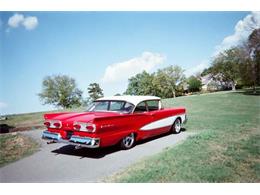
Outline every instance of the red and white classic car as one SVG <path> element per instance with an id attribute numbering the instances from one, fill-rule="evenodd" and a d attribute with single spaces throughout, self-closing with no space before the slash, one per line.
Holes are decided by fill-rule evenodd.
<path id="1" fill-rule="evenodd" d="M 160 97 L 150 96 L 113 96 L 111 97 L 104 97 L 96 100 L 89 106 L 85 112 L 77 113 L 68 112 L 45 114 L 44 116 L 45 120 L 44 124 L 48 129 L 42 133 L 42 139 L 48 139 L 50 143 L 60 142 L 74 145 L 77 147 L 84 147 L 93 148 L 111 146 L 119 143 L 122 149 L 128 149 L 134 146 L 137 141 L 151 137 L 171 131 L 174 133 L 181 133 L 181 125 L 187 121 L 186 108 L 163 108 Z"/>

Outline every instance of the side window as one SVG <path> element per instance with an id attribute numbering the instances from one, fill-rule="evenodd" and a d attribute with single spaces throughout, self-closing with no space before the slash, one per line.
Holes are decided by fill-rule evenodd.
<path id="1" fill-rule="evenodd" d="M 151 100 L 147 101 L 148 110 L 150 111 L 154 111 L 159 109 L 159 101 L 157 100 Z"/>
<path id="2" fill-rule="evenodd" d="M 124 111 L 125 113 L 129 113 L 132 112 L 132 111 L 134 107 L 134 105 L 127 102 L 126 103 L 124 107 Z"/>
<path id="3" fill-rule="evenodd" d="M 136 107 L 134 112 L 137 113 L 146 112 L 147 110 L 145 102 L 140 102 L 142 103 L 139 103 Z"/>

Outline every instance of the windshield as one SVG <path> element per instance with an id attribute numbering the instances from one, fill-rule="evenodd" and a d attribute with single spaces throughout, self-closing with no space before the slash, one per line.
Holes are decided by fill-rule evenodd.
<path id="1" fill-rule="evenodd" d="M 95 101 L 88 106 L 86 111 L 91 112 L 114 112 L 127 113 L 131 113 L 134 107 L 134 105 L 130 103 L 123 101 L 115 101 L 111 100 L 105 101 L 107 100 L 104 100 L 100 101 Z"/>

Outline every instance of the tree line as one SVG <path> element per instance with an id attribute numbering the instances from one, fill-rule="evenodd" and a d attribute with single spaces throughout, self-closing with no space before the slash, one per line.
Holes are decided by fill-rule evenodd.
<path id="1" fill-rule="evenodd" d="M 153 95 L 158 96 L 164 98 L 169 98 L 178 96 L 183 95 L 184 91 L 184 85 L 187 80 L 184 74 L 184 70 L 179 66 L 170 66 L 163 69 L 159 69 L 157 72 L 150 74 L 148 72 L 144 71 L 130 78 L 127 89 L 123 94 L 126 95 Z M 48 76 L 43 79 L 42 86 L 42 92 L 38 94 L 43 104 L 49 104 L 53 105 L 57 107 L 67 108 L 83 106 L 87 105 L 88 103 L 97 99 L 104 96 L 103 91 L 98 83 L 90 83 L 87 89 L 88 91 L 88 98 L 82 98 L 83 91 L 77 87 L 75 79 L 70 77 L 66 75 L 55 75 L 51 76 Z M 200 90 L 201 85 L 201 81 L 193 76 L 188 79 L 189 87 L 189 91 L 196 91 Z M 117 95 L 122 95 L 120 94 L 114 94 Z"/>
<path id="2" fill-rule="evenodd" d="M 216 80 L 221 80 L 225 82 L 230 82 L 232 85 L 232 89 L 234 90 L 236 86 L 240 85 L 241 86 L 249 86 L 253 87 L 255 94 L 256 92 L 256 86 L 260 86 L 260 28 L 253 30 L 246 41 L 240 45 L 226 50 L 220 53 L 214 58 L 210 67 L 204 70 L 201 74 L 203 76 L 209 74 Z"/>
<path id="3" fill-rule="evenodd" d="M 219 53 L 212 61 L 210 67 L 205 69 L 200 73 L 186 78 L 184 74 L 184 69 L 177 65 L 171 65 L 163 69 L 159 69 L 155 72 L 151 73 L 144 71 L 128 79 L 128 85 L 126 91 L 122 94 L 131 95 L 154 95 L 163 98 L 172 98 L 183 95 L 188 92 L 195 92 L 200 91 L 202 86 L 201 77 L 207 75 L 209 75 L 213 80 L 230 83 L 234 89 L 238 86 L 248 86 L 253 87 L 256 93 L 256 86 L 260 86 L 260 29 L 255 29 L 244 43 L 238 46 L 231 48 Z M 66 108 L 82 106 L 86 105 L 90 102 L 104 96 L 103 91 L 98 83 L 91 83 L 88 87 L 88 93 L 89 97 L 85 99 L 82 97 L 83 91 L 78 88 L 74 79 L 66 75 L 56 75 L 45 77 L 42 83 L 42 92 L 38 94 L 43 104 L 51 104 L 58 107 Z"/>

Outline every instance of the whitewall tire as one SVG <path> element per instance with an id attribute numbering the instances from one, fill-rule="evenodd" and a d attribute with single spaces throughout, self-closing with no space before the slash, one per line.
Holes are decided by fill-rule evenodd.
<path id="1" fill-rule="evenodd" d="M 179 118 L 177 118 L 174 123 L 172 127 L 172 129 L 173 133 L 177 134 L 181 132 L 181 126 L 182 128 L 181 119 Z"/>
<path id="2" fill-rule="evenodd" d="M 135 144 L 135 137 L 134 133 L 132 133 L 123 138 L 120 145 L 123 150 L 124 148 L 124 150 L 132 148 Z"/>

